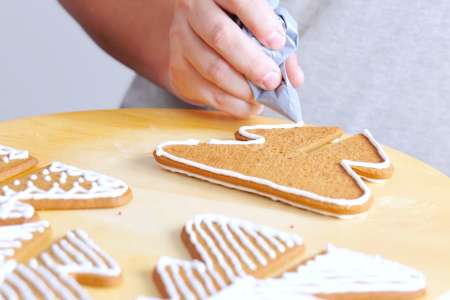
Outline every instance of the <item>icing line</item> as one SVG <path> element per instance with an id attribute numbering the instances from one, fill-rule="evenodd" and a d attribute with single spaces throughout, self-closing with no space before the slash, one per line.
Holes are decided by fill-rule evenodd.
<path id="1" fill-rule="evenodd" d="M 232 177 L 262 185 L 287 193 L 312 199 L 318 201 L 346 207 L 350 207 L 365 204 L 370 198 L 371 194 L 370 190 L 360 177 L 351 167 L 355 166 L 379 169 L 384 169 L 390 166 L 390 160 L 379 143 L 376 141 L 368 130 L 364 130 L 363 134 L 376 149 L 383 162 L 379 163 L 371 163 L 346 160 L 342 160 L 341 164 L 346 172 L 351 176 L 363 192 L 363 195 L 354 199 L 346 199 L 326 197 L 315 193 L 275 183 L 269 180 L 252 176 L 245 175 L 234 171 L 212 167 L 207 165 L 172 155 L 163 149 L 168 146 L 179 145 L 198 145 L 201 141 L 192 139 L 185 141 L 168 141 L 157 146 L 156 151 L 156 156 L 161 156 L 188 166 L 225 176 Z M 288 128 L 293 128 L 302 127 L 304 123 L 296 124 L 267 125 L 243 126 L 239 129 L 239 134 L 250 139 L 249 141 L 240 141 L 230 140 L 226 141 L 212 140 L 211 144 L 237 144 L 242 145 L 261 144 L 265 142 L 265 137 L 248 132 L 248 130 L 259 129 Z"/>

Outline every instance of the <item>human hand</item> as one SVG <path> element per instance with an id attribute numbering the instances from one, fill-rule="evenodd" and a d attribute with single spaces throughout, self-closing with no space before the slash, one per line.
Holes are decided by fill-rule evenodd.
<path id="1" fill-rule="evenodd" d="M 238 16 L 247 27 L 264 45 L 273 49 L 283 48 L 286 39 L 284 29 L 267 1 L 255 0 L 176 0 L 173 21 L 170 28 L 169 67 L 168 71 L 170 88 L 178 97 L 187 102 L 199 105 L 206 105 L 228 113 L 234 116 L 243 118 L 259 113 L 263 107 L 255 101 L 247 80 L 247 78 L 263 89 L 272 90 L 279 86 L 281 79 L 281 73 L 279 68 L 263 51 L 260 47 L 249 38 L 245 34 L 229 17 L 224 10 Z M 293 86 L 300 86 L 303 81 L 303 73 L 298 65 L 297 56 L 294 54 L 289 57 L 286 65 L 289 78 Z"/>

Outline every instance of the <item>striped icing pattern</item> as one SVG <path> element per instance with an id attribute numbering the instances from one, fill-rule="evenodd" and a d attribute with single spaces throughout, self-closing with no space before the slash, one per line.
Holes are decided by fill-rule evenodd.
<path id="1" fill-rule="evenodd" d="M 51 300 L 55 299 L 68 300 L 80 300 L 91 299 L 88 295 L 75 280 L 68 276 L 62 276 L 54 271 L 40 264 L 35 260 L 31 260 L 29 265 L 17 264 L 13 261 L 7 262 L 8 274 L 4 275 L 3 279 L 0 283 L 0 299 L 11 300 L 25 300 L 44 299 Z"/>
<path id="2" fill-rule="evenodd" d="M 37 221 L 39 222 L 25 223 L 27 224 L 4 226 L 0 227 L 0 263 L 7 260 L 12 258 L 18 250 L 22 248 L 24 243 L 31 240 L 38 234 L 42 233 L 49 228 L 49 223 L 46 221 Z"/>
<path id="3" fill-rule="evenodd" d="M 0 192 L 5 196 L 14 197 L 24 201 L 29 200 L 37 201 L 40 200 L 92 200 L 100 198 L 113 198 L 122 196 L 128 191 L 128 187 L 123 181 L 101 174 L 92 171 L 84 170 L 58 162 L 54 162 L 49 166 L 41 170 L 17 179 L 6 185 L 1 186 Z"/>
<path id="4" fill-rule="evenodd" d="M 205 264 L 199 261 L 186 261 L 174 259 L 167 257 L 163 257 L 159 259 L 156 270 L 170 299 L 207 299 L 211 295 L 216 293 L 226 285 L 218 273 L 213 269 L 207 268 Z"/>
<path id="5" fill-rule="evenodd" d="M 45 265 L 63 274 L 78 274 L 91 275 L 105 277 L 117 277 L 121 275 L 121 269 L 117 262 L 108 254 L 104 251 L 89 237 L 87 233 L 81 230 L 77 229 L 68 232 L 63 238 L 52 244 L 50 248 L 39 256 L 39 260 Z"/>
<path id="6" fill-rule="evenodd" d="M 264 267 L 291 248 L 303 245 L 303 241 L 299 236 L 278 231 L 265 226 L 261 226 L 245 221 L 226 217 L 219 215 L 199 215 L 185 225 L 185 230 L 189 237 L 189 240 L 195 248 L 201 259 L 210 268 L 220 268 L 225 275 L 224 281 L 233 282 L 235 278 L 244 276 L 251 271 L 255 271 L 260 267 Z"/>

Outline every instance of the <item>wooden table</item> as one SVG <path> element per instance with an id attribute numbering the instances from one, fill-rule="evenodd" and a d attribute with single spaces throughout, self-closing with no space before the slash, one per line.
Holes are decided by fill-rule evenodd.
<path id="1" fill-rule="evenodd" d="M 157 144 L 167 140 L 195 138 L 206 140 L 213 138 L 232 138 L 235 130 L 242 124 L 281 123 L 280 120 L 262 118 L 240 121 L 227 118 L 217 113 L 180 110 L 128 109 L 120 110 L 68 113 L 22 119 L 0 123 L 0 143 L 29 150 L 40 159 L 40 166 L 54 160 L 101 172 L 124 179 L 133 188 L 134 200 L 127 206 L 115 209 L 42 212 L 41 217 L 50 221 L 56 238 L 72 228 L 83 228 L 123 266 L 126 278 L 121 286 L 113 289 L 88 289 L 94 299 L 134 299 L 139 295 L 158 295 L 149 275 L 159 256 L 165 255 L 181 258 L 189 258 L 179 238 L 180 229 L 184 222 L 198 213 L 218 213 L 246 219 L 287 231 L 296 232 L 305 238 L 308 254 L 315 253 L 329 243 L 384 256 L 411 266 L 424 272 L 430 281 L 427 299 L 433 299 L 450 289 L 450 179 L 427 165 L 395 150 L 386 148 L 396 168 L 395 177 L 383 184 L 369 184 L 373 191 L 376 201 L 368 216 L 361 219 L 345 221 L 316 215 L 254 195 L 229 189 L 164 171 L 154 163 L 151 153 Z"/>

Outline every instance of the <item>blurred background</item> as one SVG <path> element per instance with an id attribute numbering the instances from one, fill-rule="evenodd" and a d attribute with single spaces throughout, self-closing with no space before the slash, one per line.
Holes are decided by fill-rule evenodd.
<path id="1" fill-rule="evenodd" d="M 55 0 L 41 0 L 39 1 L 3 1 L 0 11 L 0 83 L 2 108 L 0 112 L 0 120 L 5 120 L 25 116 L 50 113 L 55 112 L 117 107 L 133 77 L 133 72 L 115 61 L 96 46 Z"/>

